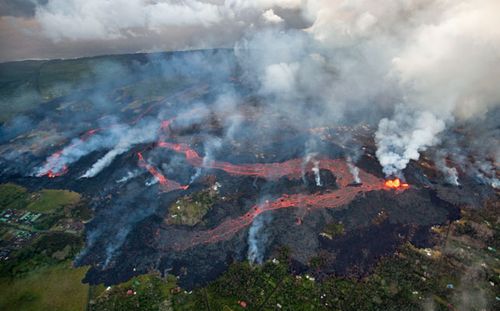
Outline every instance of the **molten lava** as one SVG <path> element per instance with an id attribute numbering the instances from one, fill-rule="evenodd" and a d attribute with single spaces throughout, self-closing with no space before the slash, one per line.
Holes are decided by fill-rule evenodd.
<path id="1" fill-rule="evenodd" d="M 168 192 L 176 190 L 184 190 L 188 189 L 189 185 L 182 185 L 174 181 L 168 180 L 158 169 L 146 162 L 146 160 L 145 160 L 140 152 L 138 152 L 137 155 L 139 159 L 139 166 L 144 168 L 150 172 L 158 181 L 165 192 Z"/>
<path id="2" fill-rule="evenodd" d="M 63 175 L 67 173 L 68 171 L 68 169 L 67 165 L 63 165 L 63 166 L 59 171 L 55 171 L 49 170 L 45 175 L 50 178 L 55 178 Z"/>
<path id="3" fill-rule="evenodd" d="M 311 163 L 307 163 L 304 167 L 304 159 L 292 159 L 284 162 L 270 163 L 235 164 L 227 162 L 212 160 L 206 161 L 194 150 L 188 144 L 159 141 L 157 144 L 158 147 L 169 149 L 178 153 L 184 154 L 188 163 L 195 167 L 201 167 L 211 169 L 221 170 L 231 175 L 240 176 L 260 177 L 269 180 L 276 180 L 286 175 L 289 179 L 298 179 L 302 177 L 305 171 L 311 170 Z M 345 160 L 324 158 L 318 160 L 318 169 L 328 170 L 337 176 L 337 182 L 340 186 L 345 187 L 350 183 L 354 183 L 349 167 Z M 362 171 L 360 176 L 361 180 L 367 178 L 366 182 L 373 184 L 380 181 L 372 175 Z"/>
<path id="4" fill-rule="evenodd" d="M 404 189 L 409 187 L 409 184 L 405 183 L 402 182 L 399 178 L 395 178 L 395 179 L 385 181 L 385 187 L 392 189 Z"/>
<path id="5" fill-rule="evenodd" d="M 329 190 L 323 193 L 307 194 L 285 194 L 275 200 L 267 201 L 263 204 L 251 207 L 248 212 L 239 217 L 227 219 L 217 226 L 207 230 L 190 232 L 177 235 L 175 241 L 170 234 L 168 241 L 164 241 L 160 247 L 166 249 L 185 250 L 201 244 L 214 243 L 229 239 L 237 233 L 252 223 L 260 214 L 274 210 L 292 208 L 301 208 L 307 211 L 326 208 L 334 209 L 347 205 L 362 193 L 386 189 L 384 181 L 360 169 L 360 176 L 363 180 L 362 184 L 351 185 L 354 180 L 350 172 L 346 161 L 341 159 L 322 159 L 319 165 L 322 169 L 330 170 L 336 177 L 339 189 Z M 295 159 L 280 163 L 252 164 L 237 165 L 224 162 L 218 162 L 204 163 L 194 150 L 183 144 L 161 143 L 160 146 L 185 154 L 188 162 L 195 166 L 202 165 L 206 167 L 224 170 L 230 174 L 252 176 L 256 176 L 276 178 L 276 176 L 288 176 L 293 178 L 302 173 L 303 159 Z M 405 188 L 404 184 L 399 181 L 398 187 Z"/>

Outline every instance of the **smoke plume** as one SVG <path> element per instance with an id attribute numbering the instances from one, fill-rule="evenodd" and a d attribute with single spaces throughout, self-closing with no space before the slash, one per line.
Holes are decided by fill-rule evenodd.
<path id="1" fill-rule="evenodd" d="M 269 213 L 261 213 L 254 219 L 249 229 L 248 234 L 248 260 L 252 263 L 261 264 L 263 261 L 265 253 L 265 247 L 268 240 L 268 235 L 265 231 L 265 226 L 270 223 L 272 219 L 272 215 Z"/>

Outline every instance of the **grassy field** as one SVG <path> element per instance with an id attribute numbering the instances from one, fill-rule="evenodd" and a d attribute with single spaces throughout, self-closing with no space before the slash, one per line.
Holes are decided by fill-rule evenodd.
<path id="1" fill-rule="evenodd" d="M 23 208 L 27 203 L 27 197 L 28 197 L 26 188 L 10 183 L 0 184 L 0 211 L 7 208 L 16 209 Z"/>
<path id="2" fill-rule="evenodd" d="M 45 189 L 30 195 L 24 187 L 10 183 L 0 184 L 0 210 L 9 208 L 14 209 L 19 209 L 26 208 L 32 212 L 50 213 L 63 207 L 77 204 L 80 200 L 80 195 L 76 192 L 65 190 L 59 190 Z"/>
<path id="3" fill-rule="evenodd" d="M 72 205 L 78 203 L 80 199 L 80 195 L 78 193 L 66 190 L 53 190 L 45 189 L 33 195 L 31 202 L 27 205 L 27 209 L 34 212 L 49 213 L 54 211 L 65 206 Z"/>
<path id="4" fill-rule="evenodd" d="M 42 268 L 32 272 L 23 278 L 10 279 L 6 278 L 0 278 L 0 310 L 39 311 L 67 311 L 85 310 L 87 301 L 88 289 L 88 285 L 81 283 L 87 268 L 82 268 L 74 269 L 68 261 L 64 263 L 49 267 Z"/>

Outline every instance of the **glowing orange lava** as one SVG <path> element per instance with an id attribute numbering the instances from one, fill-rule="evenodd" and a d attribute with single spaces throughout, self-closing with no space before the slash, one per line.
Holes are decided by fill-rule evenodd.
<path id="1" fill-rule="evenodd" d="M 138 152 L 137 155 L 139 159 L 139 166 L 144 168 L 147 170 L 157 179 L 161 186 L 164 191 L 167 192 L 178 190 L 184 190 L 188 189 L 189 185 L 182 185 L 174 181 L 167 179 L 158 169 L 146 162 L 146 161 L 140 152 Z"/>
<path id="2" fill-rule="evenodd" d="M 396 178 L 394 179 L 385 181 L 385 186 L 392 189 L 401 189 L 408 188 L 409 186 L 409 184 L 401 182 L 402 181 L 398 178 Z"/>

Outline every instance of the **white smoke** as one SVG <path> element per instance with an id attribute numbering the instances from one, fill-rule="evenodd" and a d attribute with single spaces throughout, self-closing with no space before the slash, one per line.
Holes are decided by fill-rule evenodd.
<path id="1" fill-rule="evenodd" d="M 438 151 L 436 156 L 435 163 L 438 170 L 442 172 L 445 178 L 446 182 L 452 185 L 458 186 L 461 184 L 459 183 L 458 170 L 454 167 L 450 167 L 446 162 L 446 155 L 443 151 Z"/>
<path id="2" fill-rule="evenodd" d="M 262 14 L 263 19 L 267 22 L 269 23 L 273 23 L 275 24 L 280 23 L 284 21 L 280 16 L 276 15 L 273 9 L 269 9 Z"/>
<path id="3" fill-rule="evenodd" d="M 264 226 L 272 220 L 272 216 L 268 213 L 262 213 L 255 218 L 252 223 L 249 230 L 248 237 L 248 253 L 247 257 L 250 263 L 260 264 L 263 262 L 264 258 L 265 247 L 267 243 L 268 239 L 268 235 L 263 231 Z"/>
<path id="4" fill-rule="evenodd" d="M 445 129 L 445 122 L 435 117 L 432 113 L 425 111 L 419 111 L 412 113 L 402 106 L 399 106 L 392 120 L 385 118 L 380 121 L 378 130 L 375 137 L 377 148 L 376 154 L 381 164 L 386 175 L 398 175 L 406 167 L 410 160 L 418 160 L 420 156 L 420 152 L 423 151 L 439 142 L 438 134 Z"/>
<path id="5" fill-rule="evenodd" d="M 127 126 L 121 125 L 112 126 L 112 130 L 97 134 L 85 140 L 78 138 L 73 139 L 67 147 L 47 158 L 45 164 L 35 170 L 35 175 L 40 176 L 44 175 L 51 171 L 54 172 L 59 172 L 63 171 L 63 168 L 77 161 L 82 157 L 94 151 L 111 147 L 119 140 L 121 131 Z"/>
<path id="6" fill-rule="evenodd" d="M 158 135 L 157 130 L 159 126 L 159 122 L 150 120 L 150 122 L 141 122 L 138 126 L 126 129 L 122 134 L 118 142 L 114 148 L 109 151 L 81 176 L 81 178 L 91 178 L 99 174 L 102 170 L 110 165 L 117 156 L 126 152 L 134 145 L 156 140 Z"/>
<path id="7" fill-rule="evenodd" d="M 202 170 L 201 168 L 197 167 L 196 169 L 195 167 L 195 172 L 190 178 L 189 185 L 191 185 L 197 178 L 201 176 Z"/>
<path id="8" fill-rule="evenodd" d="M 452 167 L 445 166 L 441 168 L 442 172 L 445 174 L 446 180 L 449 183 L 453 185 L 458 186 L 460 185 L 458 178 L 458 172 L 456 168 Z"/>
<path id="9" fill-rule="evenodd" d="M 315 176 L 315 182 L 317 187 L 322 186 L 320 172 L 319 163 L 320 162 L 315 160 L 314 162 L 313 160 L 313 166 L 312 170 Z"/>
<path id="10" fill-rule="evenodd" d="M 491 108 L 500 103 L 500 90 L 494 82 L 500 73 L 500 21 L 494 12 L 500 11 L 500 2 L 487 0 L 467 1 L 435 1 L 430 4 L 428 14 L 434 14 L 434 23 L 421 23 L 412 28 L 407 41 L 399 49 L 398 54 L 392 58 L 392 69 L 391 73 L 400 84 L 408 105 L 422 114 L 428 114 L 426 123 L 419 115 L 400 115 L 405 111 L 398 110 L 393 120 L 381 120 L 377 135 L 380 146 L 377 155 L 387 174 L 394 174 L 405 168 L 409 159 L 418 159 L 417 153 L 438 142 L 437 136 L 444 128 L 441 120 L 466 119 L 483 115 Z M 413 137 L 416 142 L 402 141 L 398 131 L 406 131 L 406 126 L 418 131 Z"/>
<path id="11" fill-rule="evenodd" d="M 500 188 L 500 179 L 497 178 L 497 170 L 493 164 L 489 162 L 483 161 L 476 161 L 473 166 L 473 170 L 478 178 L 485 183 L 490 185 L 494 188 L 496 189 Z"/>
<path id="12" fill-rule="evenodd" d="M 158 183 L 159 182 L 158 178 L 154 177 L 151 178 L 147 180 L 146 179 L 145 186 L 148 187 L 149 187 L 153 185 Z"/>
<path id="13" fill-rule="evenodd" d="M 116 179 L 116 183 L 124 183 L 138 176 L 142 172 L 138 170 L 134 170 L 132 171 L 127 171 L 127 174 L 121 178 L 117 180 Z"/>
<path id="14" fill-rule="evenodd" d="M 359 168 L 354 164 L 352 159 L 351 157 L 347 157 L 347 163 L 349 170 L 353 177 L 355 183 L 359 184 L 360 182 L 361 184 L 361 180 L 359 176 Z"/>
<path id="15" fill-rule="evenodd" d="M 216 153 L 222 146 L 222 141 L 220 138 L 216 137 L 211 137 L 205 141 L 204 144 L 204 149 L 203 166 L 209 167 L 214 160 L 215 160 L 215 156 L 214 153 Z"/>

